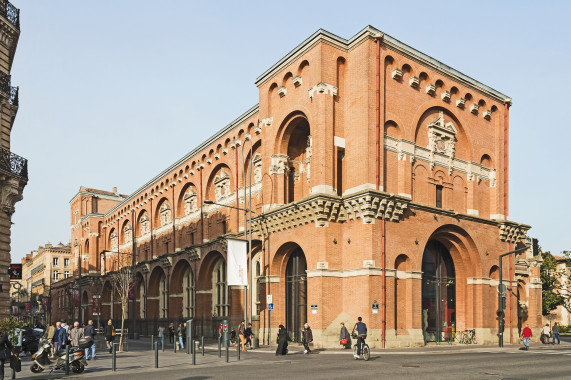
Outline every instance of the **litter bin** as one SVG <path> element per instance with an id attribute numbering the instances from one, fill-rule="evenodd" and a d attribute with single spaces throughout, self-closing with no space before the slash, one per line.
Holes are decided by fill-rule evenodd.
<path id="1" fill-rule="evenodd" d="M 259 339 L 257 338 L 253 338 L 251 339 L 252 341 L 252 347 L 255 348 L 259 348 Z"/>

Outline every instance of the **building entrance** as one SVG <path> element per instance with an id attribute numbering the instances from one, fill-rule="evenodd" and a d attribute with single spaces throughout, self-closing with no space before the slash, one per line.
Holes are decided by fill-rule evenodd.
<path id="1" fill-rule="evenodd" d="M 438 342 L 453 339 L 456 327 L 456 312 L 455 271 L 453 261 L 447 248 L 438 241 L 429 241 L 424 251 L 422 265 L 422 327 L 425 342 Z"/>
<path id="2" fill-rule="evenodd" d="M 291 339 L 297 342 L 301 342 L 301 333 L 303 329 L 303 325 L 307 320 L 307 273 L 306 275 L 307 266 L 305 256 L 302 250 L 298 247 L 294 251 L 289 259 L 286 269 L 286 327 Z"/>

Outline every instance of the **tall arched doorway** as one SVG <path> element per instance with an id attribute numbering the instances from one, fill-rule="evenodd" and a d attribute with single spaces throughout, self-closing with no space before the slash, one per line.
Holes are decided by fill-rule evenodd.
<path id="1" fill-rule="evenodd" d="M 456 320 L 456 284 L 454 264 L 451 256 L 447 248 L 441 243 L 434 240 L 430 240 L 425 248 L 422 263 L 422 325 L 424 338 L 425 342 L 435 341 L 439 342 L 452 337 L 451 332 L 455 330 Z"/>
<path id="2" fill-rule="evenodd" d="M 291 338 L 296 342 L 301 342 L 301 333 L 303 329 L 303 325 L 307 320 L 307 273 L 306 275 L 307 265 L 305 256 L 301 248 L 297 247 L 292 253 L 288 261 L 286 269 L 286 327 Z"/>

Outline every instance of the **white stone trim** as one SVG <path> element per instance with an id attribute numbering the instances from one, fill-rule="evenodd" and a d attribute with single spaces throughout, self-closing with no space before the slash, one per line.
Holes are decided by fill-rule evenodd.
<path id="1" fill-rule="evenodd" d="M 490 219 L 497 220 L 505 220 L 505 216 L 502 214 L 490 214 Z"/>
<path id="2" fill-rule="evenodd" d="M 328 185 L 315 185 L 317 186 L 313 186 L 310 190 L 310 194 L 322 194 L 337 195 L 332 186 Z"/>
<path id="3" fill-rule="evenodd" d="M 479 211 L 476 209 L 467 209 L 467 213 L 468 215 L 472 215 L 479 216 Z"/>
<path id="4" fill-rule="evenodd" d="M 339 136 L 334 136 L 334 146 L 338 147 L 345 148 L 345 138 L 337 137 Z"/>
<path id="5" fill-rule="evenodd" d="M 376 188 L 375 184 L 370 183 L 366 183 L 346 190 L 342 195 L 344 197 L 363 191 L 368 190 L 376 190 Z M 382 185 L 379 189 L 381 191 L 383 191 Z"/>
<path id="6" fill-rule="evenodd" d="M 336 96 L 338 92 L 338 88 L 332 85 L 324 83 L 325 82 L 320 82 L 314 86 L 308 91 L 310 99 L 314 97 L 315 93 L 320 94 L 328 94 L 332 96 Z"/>

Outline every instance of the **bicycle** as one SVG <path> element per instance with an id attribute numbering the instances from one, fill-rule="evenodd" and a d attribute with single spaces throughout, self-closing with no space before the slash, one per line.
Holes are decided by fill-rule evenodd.
<path id="1" fill-rule="evenodd" d="M 476 333 L 477 332 L 474 329 L 470 330 L 464 330 L 464 331 L 457 334 L 458 338 L 458 342 L 461 344 L 477 344 Z"/>
<path id="2" fill-rule="evenodd" d="M 365 361 L 368 361 L 370 357 L 370 349 L 368 345 L 366 344 L 365 339 L 364 337 L 363 339 L 363 343 L 361 349 L 362 352 L 361 353 L 362 356 Z M 358 343 L 356 343 L 353 347 L 353 355 L 356 356 L 357 356 L 358 348 Z M 358 336 L 353 336 L 354 339 L 358 338 L 356 337 Z"/>

